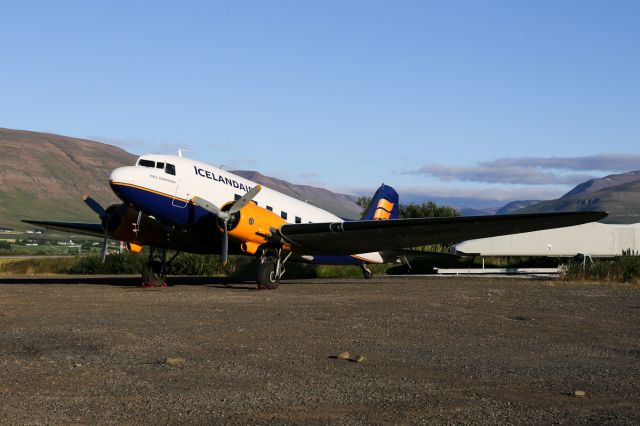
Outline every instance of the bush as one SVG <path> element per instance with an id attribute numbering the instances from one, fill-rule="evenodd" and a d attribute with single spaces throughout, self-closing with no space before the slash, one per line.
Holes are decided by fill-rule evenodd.
<path id="1" fill-rule="evenodd" d="M 142 266 L 146 263 L 146 256 L 135 254 L 128 252 L 112 254 L 107 256 L 103 264 L 101 255 L 97 254 L 93 254 L 83 257 L 77 257 L 76 262 L 67 268 L 66 272 L 72 274 L 138 274 L 142 270 Z"/>
<path id="2" fill-rule="evenodd" d="M 224 266 L 219 256 L 215 255 L 201 255 L 189 253 L 182 253 L 172 262 L 169 273 L 173 275 L 204 275 L 209 276 L 222 275 L 226 275 L 231 266 L 228 265 Z"/>

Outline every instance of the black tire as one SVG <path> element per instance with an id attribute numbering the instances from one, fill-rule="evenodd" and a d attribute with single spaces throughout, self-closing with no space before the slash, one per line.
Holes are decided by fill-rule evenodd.
<path id="1" fill-rule="evenodd" d="M 276 289 L 279 284 L 279 279 L 276 279 L 275 274 L 275 266 L 274 262 L 265 262 L 260 264 L 258 269 L 257 276 L 257 282 L 259 286 L 263 286 L 269 289 Z"/>
<path id="2" fill-rule="evenodd" d="M 160 262 L 152 261 L 145 264 L 142 269 L 142 278 L 143 284 L 150 284 L 155 287 L 159 287 L 165 284 L 166 277 L 160 273 L 161 266 Z"/>
<path id="3" fill-rule="evenodd" d="M 364 278 L 368 280 L 368 279 L 372 279 L 373 275 L 373 273 L 372 272 L 367 270 L 363 270 L 363 274 Z"/>

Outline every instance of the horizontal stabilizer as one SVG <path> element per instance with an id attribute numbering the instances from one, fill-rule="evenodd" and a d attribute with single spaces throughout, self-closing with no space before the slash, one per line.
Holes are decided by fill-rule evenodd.
<path id="1" fill-rule="evenodd" d="M 427 251 L 401 249 L 399 250 L 387 250 L 380 252 L 384 262 L 387 263 L 391 263 L 395 262 L 399 259 L 414 260 L 449 261 L 462 259 L 460 255 L 447 253 Z"/>

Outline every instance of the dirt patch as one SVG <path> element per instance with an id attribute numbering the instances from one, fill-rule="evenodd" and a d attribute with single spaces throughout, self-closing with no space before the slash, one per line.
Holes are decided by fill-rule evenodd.
<path id="1" fill-rule="evenodd" d="M 141 291 L 114 278 L 113 284 L 24 284 L 4 279 L 0 289 L 0 424 L 63 423 L 215 423 L 393 424 L 432 423 L 640 423 L 640 329 L 640 287 L 625 285 L 585 285 L 517 279 L 447 277 L 383 277 L 372 280 L 335 280 L 285 281 L 276 291 L 255 291 L 248 285 L 176 285 L 161 291 Z M 335 357 L 342 351 L 366 355 L 366 363 L 346 362 Z M 575 397 L 576 389 L 585 392 L 585 397 Z"/>

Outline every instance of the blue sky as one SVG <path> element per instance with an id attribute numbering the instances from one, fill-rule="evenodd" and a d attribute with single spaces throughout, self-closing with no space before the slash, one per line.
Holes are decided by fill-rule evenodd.
<path id="1" fill-rule="evenodd" d="M 298 183 L 314 184 L 349 193 L 369 194 L 383 181 L 397 188 L 405 199 L 454 197 L 468 203 L 499 205 L 512 199 L 557 197 L 588 177 L 640 169 L 640 1 L 429 1 L 392 1 L 87 2 L 83 1 L 31 2 L 4 2 L 0 7 L 0 126 L 51 132 L 118 144 L 132 153 L 173 152 L 179 147 L 192 149 L 191 157 L 232 168 L 252 169 Z"/>

